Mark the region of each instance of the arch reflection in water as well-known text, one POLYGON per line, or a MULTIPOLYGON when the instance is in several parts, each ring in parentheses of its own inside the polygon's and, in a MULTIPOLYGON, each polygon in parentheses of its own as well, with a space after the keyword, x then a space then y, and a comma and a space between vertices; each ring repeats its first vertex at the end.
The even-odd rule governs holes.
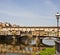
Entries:
POLYGON ((47 37, 43 39, 42 42, 44 45, 50 46, 54 46, 55 45, 55 41, 53 40, 57 39, 52 37, 49 39, 49 37, 47 37))
POLYGON ((13 38, 10 36, 6 36, 5 39, 5 43, 7 44, 11 44, 13 42, 13 38))
POLYGON ((28 51, 32 51, 32 48, 30 47, 25 47, 25 50, 28 51))
POLYGON ((35 45, 36 44, 36 40, 34 39, 33 38, 29 44, 31 45, 35 45))

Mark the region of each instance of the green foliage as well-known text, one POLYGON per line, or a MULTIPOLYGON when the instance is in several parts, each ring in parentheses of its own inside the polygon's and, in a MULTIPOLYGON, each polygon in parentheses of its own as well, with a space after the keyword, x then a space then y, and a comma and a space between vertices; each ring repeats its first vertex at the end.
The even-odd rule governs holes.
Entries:
POLYGON ((47 48, 39 53, 41 54, 39 55, 54 55, 55 53, 55 47, 51 48, 47 48))
MULTIPOLYGON (((55 53, 55 47, 51 48, 47 48, 44 50, 40 51, 40 54, 38 55, 54 55, 55 53)), ((32 54, 35 55, 37 54, 32 54)))
POLYGON ((36 55, 34 52, 32 55, 36 55))

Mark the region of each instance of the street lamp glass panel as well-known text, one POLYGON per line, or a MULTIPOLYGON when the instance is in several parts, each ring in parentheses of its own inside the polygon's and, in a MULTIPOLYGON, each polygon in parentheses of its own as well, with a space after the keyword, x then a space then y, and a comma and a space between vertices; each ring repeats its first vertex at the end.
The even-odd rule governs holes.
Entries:
POLYGON ((59 18, 60 15, 59 12, 57 12, 56 17, 57 18, 59 18))

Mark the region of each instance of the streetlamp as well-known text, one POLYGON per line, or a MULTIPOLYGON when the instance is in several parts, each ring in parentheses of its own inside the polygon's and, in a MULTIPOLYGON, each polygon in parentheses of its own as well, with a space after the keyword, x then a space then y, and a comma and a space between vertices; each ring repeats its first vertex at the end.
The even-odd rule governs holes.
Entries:
POLYGON ((59 17, 60 15, 58 11, 56 15, 57 23, 57 37, 59 37, 59 17))
MULTIPOLYGON (((60 47, 59 49, 60 45, 60 38, 58 38, 55 40, 56 48, 55 46, 56 50, 56 55, 60 55, 60 47)), ((60 14, 57 12, 56 16, 57 22, 57 37, 59 37, 59 18, 60 14)))

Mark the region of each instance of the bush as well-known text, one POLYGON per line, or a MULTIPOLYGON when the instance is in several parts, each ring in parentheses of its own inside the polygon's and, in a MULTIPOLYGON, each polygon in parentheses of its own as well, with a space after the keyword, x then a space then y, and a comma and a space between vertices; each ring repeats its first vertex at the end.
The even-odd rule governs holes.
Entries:
POLYGON ((55 47, 51 48, 46 48, 45 50, 41 51, 40 50, 40 55, 54 55, 55 53, 55 47))
MULTIPOLYGON (((54 55, 55 53, 55 47, 51 48, 47 48, 44 50, 40 51, 40 54, 38 55, 54 55)), ((31 55, 35 55, 37 54, 33 54, 31 55)))

